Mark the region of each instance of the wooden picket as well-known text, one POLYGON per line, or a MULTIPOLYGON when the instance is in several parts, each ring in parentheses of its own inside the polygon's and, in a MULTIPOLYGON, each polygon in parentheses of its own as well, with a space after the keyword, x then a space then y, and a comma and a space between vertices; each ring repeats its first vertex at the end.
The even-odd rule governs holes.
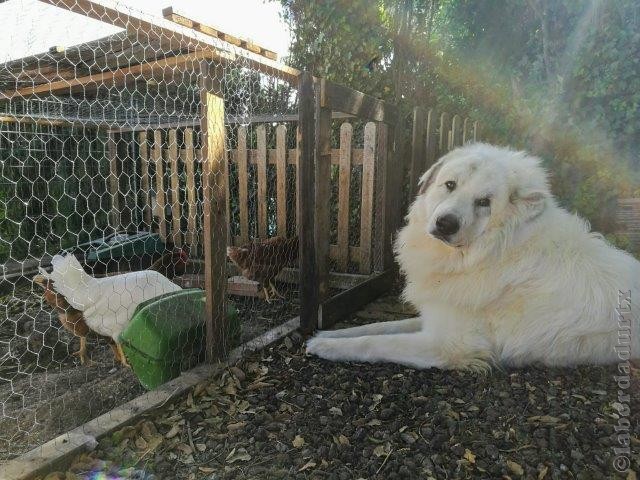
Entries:
POLYGON ((267 220, 268 216, 267 193, 267 156, 266 133, 266 128, 263 123, 256 128, 257 138, 257 197, 258 221, 258 237, 262 239, 267 238, 267 220))
POLYGON ((168 133, 168 145, 167 154, 170 171, 171 199, 172 223, 172 233, 171 237, 174 244, 179 247, 182 245, 181 213, 180 196, 179 171, 179 164, 177 138, 176 129, 171 129, 168 133))
POLYGON ((338 214, 337 237, 337 266, 340 271, 346 271, 348 267, 349 255, 349 223, 350 211, 351 161, 352 146, 351 145, 353 129, 351 123, 342 123, 340 130, 339 167, 338 192, 338 214))
POLYGON ((194 146, 193 129, 187 128, 184 132, 184 147, 181 151, 181 157, 185 167, 186 185, 186 194, 188 211, 187 216, 187 229, 185 241, 192 246, 196 245, 198 241, 197 228, 197 215, 198 199, 196 187, 195 172, 195 168, 196 156, 194 146))
POLYGON ((152 160, 155 165, 155 199, 156 207, 153 213, 158 219, 159 223, 159 236, 165 241, 167 237, 167 225, 165 212, 166 198, 165 194, 164 173, 165 170, 164 165, 162 151, 162 133, 159 129, 154 132, 152 151, 152 160))

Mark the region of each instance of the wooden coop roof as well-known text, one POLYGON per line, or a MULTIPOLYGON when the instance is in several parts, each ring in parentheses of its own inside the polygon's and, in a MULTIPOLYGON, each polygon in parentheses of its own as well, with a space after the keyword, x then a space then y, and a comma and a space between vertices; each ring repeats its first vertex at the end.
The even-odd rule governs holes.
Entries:
POLYGON ((164 9, 165 18, 158 18, 132 12, 110 0, 41 0, 41 1, 126 29, 124 31, 110 36, 72 47, 53 47, 47 52, 0 64, 0 101, 15 98, 25 99, 35 95, 72 95, 77 92, 89 97, 101 87, 119 87, 131 82, 145 82, 153 78, 160 80, 168 74, 174 78, 185 70, 194 71, 200 60, 209 59, 223 63, 241 61, 242 65, 292 83, 296 82, 299 71, 275 61, 275 53, 255 44, 224 33, 177 14, 171 9, 164 9))

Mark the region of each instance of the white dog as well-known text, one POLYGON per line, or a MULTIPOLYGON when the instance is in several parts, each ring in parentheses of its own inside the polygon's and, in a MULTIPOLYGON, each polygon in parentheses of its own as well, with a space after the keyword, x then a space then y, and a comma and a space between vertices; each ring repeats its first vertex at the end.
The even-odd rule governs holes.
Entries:
POLYGON ((492 363, 519 366, 537 362, 556 366, 609 363, 638 358, 640 351, 640 263, 630 255, 611 246, 598 234, 590 232, 587 222, 559 207, 550 193, 546 174, 536 157, 485 144, 474 144, 451 151, 425 173, 420 180, 420 191, 407 216, 408 223, 400 232, 395 245, 398 260, 407 280, 403 296, 421 312, 418 318, 373 324, 340 330, 320 332, 307 343, 307 352, 332 360, 371 362, 393 362, 414 367, 487 369, 492 363))

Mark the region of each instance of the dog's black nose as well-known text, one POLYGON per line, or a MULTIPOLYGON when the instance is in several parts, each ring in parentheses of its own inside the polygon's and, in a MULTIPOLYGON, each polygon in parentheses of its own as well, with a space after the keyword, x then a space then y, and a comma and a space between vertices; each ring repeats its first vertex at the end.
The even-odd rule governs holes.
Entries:
POLYGON ((438 234, 445 236, 452 235, 459 231, 460 226, 459 222, 456 216, 451 214, 447 214, 440 217, 436 220, 436 229, 438 234))

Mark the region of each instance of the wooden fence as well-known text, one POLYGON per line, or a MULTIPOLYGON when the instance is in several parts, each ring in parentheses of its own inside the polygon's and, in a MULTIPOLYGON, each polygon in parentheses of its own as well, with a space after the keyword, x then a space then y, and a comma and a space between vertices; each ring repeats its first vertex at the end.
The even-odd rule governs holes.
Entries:
POLYGON ((618 202, 616 215, 617 233, 624 235, 628 238, 632 250, 640 249, 640 198, 626 198, 624 199, 619 199, 618 202))
MULTIPOLYGON (((228 201, 226 212, 228 229, 227 245, 242 245, 254 239, 264 239, 274 235, 288 236, 297 230, 296 206, 295 199, 299 198, 297 175, 299 154, 297 148, 287 148, 287 129, 297 128, 293 123, 274 127, 259 124, 252 127, 255 138, 254 148, 248 147, 248 129, 245 125, 234 128, 235 148, 226 151, 226 173, 224 187, 228 201), (275 178, 275 191, 268 195, 268 178, 275 178), (231 212, 231 205, 235 205, 235 214, 231 212)), ((138 176, 138 199, 144 226, 153 226, 163 239, 177 246, 185 244, 195 247, 202 244, 202 193, 199 181, 201 169, 201 150, 198 146, 198 132, 192 128, 143 131, 136 133, 138 176)), ((329 255, 334 264, 333 271, 369 275, 373 270, 373 231, 375 174, 379 145, 377 141, 377 124, 369 121, 363 128, 363 137, 358 143, 353 137, 353 125, 347 121, 338 125, 339 144, 331 150, 331 164, 335 169, 328 173, 337 184, 337 217, 331 228, 338 240, 330 246, 329 255), (358 210, 359 225, 355 233, 351 215, 358 210), (359 179, 359 191, 352 187, 351 180, 354 176, 359 179)), ((111 217, 114 228, 121 227, 122 194, 119 178, 123 175, 122 164, 115 147, 110 147, 111 162, 110 193, 114 200, 111 217)), ((108 144, 115 145, 116 141, 112 136, 108 144)))
MULTIPOLYGON (((263 118, 249 125, 228 123, 221 135, 226 143, 221 162, 216 168, 216 189, 225 203, 213 234, 224 231, 226 245, 241 245, 253 239, 264 239, 275 235, 290 236, 298 233, 300 237, 299 284, 304 328, 326 327, 355 308, 371 300, 390 287, 394 277, 392 235, 400 225, 404 173, 408 172, 411 194, 415 192, 418 178, 437 158, 457 146, 479 139, 479 124, 467 118, 418 108, 414 110, 411 152, 409 159, 397 158, 397 144, 402 135, 398 130, 398 113, 395 107, 351 89, 310 77, 300 94, 313 97, 300 104, 299 120, 275 125, 263 118), (361 283, 336 296, 329 296, 329 275, 361 274, 361 283), (311 148, 301 143, 302 138, 312 141, 311 148)), ((114 228, 125 226, 122 213, 129 208, 122 189, 133 190, 141 224, 153 227, 165 240, 178 246, 187 244, 207 253, 209 235, 206 226, 201 136, 197 127, 163 128, 139 132, 112 132, 108 142, 111 170, 109 185, 113 199, 111 217, 114 228), (133 156, 135 175, 122 171, 125 165, 122 150, 133 156), (134 144, 126 149, 116 147, 124 141, 134 144), (123 186, 122 176, 129 178, 129 184, 123 186), (137 179, 131 186, 131 176, 137 179)))
POLYGON ((410 187, 409 193, 412 197, 417 191, 419 177, 441 156, 455 148, 470 142, 480 141, 480 123, 467 117, 464 118, 457 114, 452 116, 446 112, 438 113, 433 109, 427 110, 421 107, 415 107, 413 113, 413 120, 411 158, 411 162, 408 168, 410 187))

